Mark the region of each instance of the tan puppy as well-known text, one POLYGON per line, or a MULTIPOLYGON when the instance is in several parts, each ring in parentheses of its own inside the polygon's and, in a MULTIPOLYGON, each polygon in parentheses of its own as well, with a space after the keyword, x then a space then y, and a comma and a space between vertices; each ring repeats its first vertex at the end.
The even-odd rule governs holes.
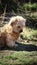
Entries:
POLYGON ((9 46, 10 47, 18 46, 15 44, 15 40, 16 42, 19 37, 19 35, 22 31, 23 30, 23 26, 25 26, 26 19, 25 19, 21 16, 16 16, 11 18, 9 23, 4 26, 0 31, 0 48, 4 46, 5 44, 9 46))

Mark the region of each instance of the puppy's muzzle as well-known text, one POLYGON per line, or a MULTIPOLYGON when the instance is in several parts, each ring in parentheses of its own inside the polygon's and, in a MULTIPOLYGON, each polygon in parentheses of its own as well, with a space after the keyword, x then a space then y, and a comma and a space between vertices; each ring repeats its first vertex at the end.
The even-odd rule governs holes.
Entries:
POLYGON ((22 30, 19 31, 20 33, 24 31, 22 30))

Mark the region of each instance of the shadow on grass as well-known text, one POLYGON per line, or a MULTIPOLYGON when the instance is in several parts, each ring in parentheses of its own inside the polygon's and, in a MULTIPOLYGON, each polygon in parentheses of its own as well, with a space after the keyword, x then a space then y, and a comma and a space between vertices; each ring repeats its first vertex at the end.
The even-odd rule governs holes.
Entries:
POLYGON ((10 48, 6 46, 3 48, 1 49, 4 50, 8 50, 19 51, 37 51, 37 46, 30 44, 21 44, 16 42, 16 44, 17 44, 19 45, 15 48, 10 48))

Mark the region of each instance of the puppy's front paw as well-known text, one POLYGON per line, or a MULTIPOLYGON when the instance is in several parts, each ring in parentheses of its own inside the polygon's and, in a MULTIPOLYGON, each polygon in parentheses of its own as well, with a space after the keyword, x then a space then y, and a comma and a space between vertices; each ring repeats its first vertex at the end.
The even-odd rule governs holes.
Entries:
POLYGON ((17 45, 19 44, 15 44, 15 47, 19 46, 17 45))
POLYGON ((14 48, 18 47, 18 44, 16 44, 11 47, 14 48))

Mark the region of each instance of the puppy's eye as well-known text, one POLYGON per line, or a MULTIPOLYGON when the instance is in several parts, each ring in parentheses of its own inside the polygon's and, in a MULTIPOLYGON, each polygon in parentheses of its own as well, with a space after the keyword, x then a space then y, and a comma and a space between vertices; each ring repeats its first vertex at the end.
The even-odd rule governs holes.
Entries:
POLYGON ((20 26, 17 27, 20 28, 20 26))

